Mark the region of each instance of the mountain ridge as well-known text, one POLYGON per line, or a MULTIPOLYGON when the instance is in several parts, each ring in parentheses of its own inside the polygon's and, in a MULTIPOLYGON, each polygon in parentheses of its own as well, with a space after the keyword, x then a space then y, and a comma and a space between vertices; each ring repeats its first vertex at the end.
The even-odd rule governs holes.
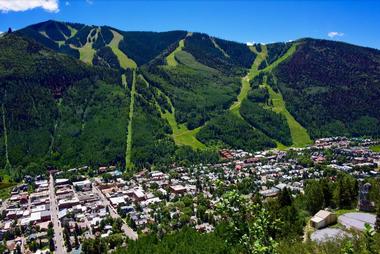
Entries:
MULTIPOLYGON (((202 33, 191 33, 181 30, 165 32, 128 32, 107 26, 91 26, 66 22, 47 21, 32 25, 0 38, 3 47, 0 51, 0 77, 3 81, 1 99, 6 126, 2 126, 0 134, 0 153, 9 157, 11 165, 26 168, 37 165, 45 167, 58 167, 84 165, 118 164, 129 169, 176 162, 217 161, 217 149, 225 147, 244 149, 250 151, 295 145, 302 146, 309 144, 311 138, 336 135, 359 136, 380 136, 378 125, 380 117, 372 108, 380 108, 380 86, 379 82, 380 50, 339 42, 307 38, 288 43, 256 44, 251 46, 210 36, 202 33), (16 73, 8 73, 9 60, 20 67, 16 73), (83 69, 84 77, 70 83, 70 77, 83 69), (30 136, 38 132, 45 145, 40 145, 30 136), (36 64, 42 68, 36 72, 26 71, 36 64), (234 114, 230 114, 232 104, 240 102, 234 114), (29 90, 26 79, 35 84, 33 90, 29 90), (21 61, 22 54, 35 62, 21 61), (54 89, 47 91, 43 84, 50 84, 54 89), (12 98, 19 98, 20 105, 15 105, 12 98), (23 120, 26 124, 21 129, 17 127, 23 120), (55 77, 53 65, 60 71, 55 77), (24 93, 23 97, 18 96, 18 89, 24 93), (17 141, 16 134, 26 142, 17 141), (53 113, 40 114, 44 109, 53 113), (345 82, 345 77, 350 77, 351 83, 345 82), (36 105, 50 105, 45 109, 36 105), (360 94, 362 98, 356 98, 354 94, 360 94), (250 69, 252 73, 244 79, 250 69), (65 68, 72 69, 71 75, 65 68), (27 98, 34 98, 30 104, 27 98), (258 57, 263 58, 254 64, 258 57), (35 98, 35 94, 44 95, 35 98), (42 125, 45 131, 39 131, 42 125), (115 41, 115 35, 120 37, 115 41)), ((5 160, 0 162, 2 168, 7 164, 5 160)))

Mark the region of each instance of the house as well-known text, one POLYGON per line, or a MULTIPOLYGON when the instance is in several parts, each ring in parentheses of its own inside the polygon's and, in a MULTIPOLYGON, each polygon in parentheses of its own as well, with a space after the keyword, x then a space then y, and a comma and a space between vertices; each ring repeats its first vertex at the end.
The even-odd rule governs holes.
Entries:
POLYGON ((56 179, 55 181, 55 185, 62 185, 69 184, 69 182, 70 184, 69 179, 61 178, 63 179, 56 179))
POLYGON ((79 199, 75 198, 71 199, 63 199, 58 201, 58 206, 60 210, 66 208, 70 208, 74 206, 79 204, 79 199))
POLYGON ((145 200, 145 194, 143 190, 141 189, 137 189, 133 191, 132 195, 133 199, 137 201, 141 201, 145 200))
POLYGON ((337 221, 337 215, 329 211, 323 210, 321 210, 313 216, 310 221, 312 227, 316 228, 317 229, 323 228, 336 223, 337 221))
POLYGON ((115 208, 119 206, 120 205, 125 205, 126 203, 125 198, 123 196, 119 196, 117 197, 113 197, 109 199, 113 207, 115 207, 115 208))
POLYGON ((92 185, 90 180, 87 179, 83 181, 73 182, 73 186, 78 190, 91 190, 92 185))
POLYGON ((274 197, 278 195, 280 191, 279 190, 279 189, 273 187, 273 188, 265 190, 263 190, 259 191, 260 195, 261 195, 266 198, 270 197, 274 197))
POLYGON ((176 194, 182 194, 186 192, 186 188, 184 186, 180 185, 172 185, 174 186, 170 186, 171 193, 172 192, 176 194))

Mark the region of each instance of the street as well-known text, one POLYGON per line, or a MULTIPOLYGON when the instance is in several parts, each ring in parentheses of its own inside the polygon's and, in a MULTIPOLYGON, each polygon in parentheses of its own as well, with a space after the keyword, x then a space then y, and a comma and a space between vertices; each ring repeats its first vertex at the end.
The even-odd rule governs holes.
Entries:
POLYGON ((55 244, 56 249, 55 253, 60 254, 62 254, 67 253, 64 244, 63 234, 63 230, 60 224, 58 216, 58 206, 55 193, 54 183, 54 179, 51 173, 50 175, 49 186, 50 206, 51 215, 51 219, 53 223, 54 232, 55 244))
POLYGON ((115 209, 112 206, 109 202, 108 200, 98 188, 93 185, 93 192, 99 195, 99 196, 105 205, 106 204, 109 209, 110 214, 112 218, 121 218, 123 222, 122 229, 127 237, 133 240, 137 240, 138 238, 138 234, 129 227, 126 223, 124 219, 122 219, 115 209))

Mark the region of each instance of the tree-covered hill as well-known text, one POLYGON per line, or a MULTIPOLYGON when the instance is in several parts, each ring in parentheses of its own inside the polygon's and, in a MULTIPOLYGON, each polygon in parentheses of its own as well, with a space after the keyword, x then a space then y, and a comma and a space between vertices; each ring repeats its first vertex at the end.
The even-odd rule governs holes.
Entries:
POLYGON ((380 106, 380 51, 333 41, 302 39, 295 42, 248 46, 244 44, 220 39, 205 34, 182 31, 156 32, 128 32, 107 26, 94 26, 49 20, 38 24, 32 25, 0 38, 1 121, 0 134, 0 168, 11 165, 15 167, 19 166, 27 171, 48 166, 74 166, 88 164, 126 164, 137 168, 180 161, 186 163, 204 160, 215 161, 215 147, 230 147, 253 151, 275 147, 298 146, 310 143, 310 138, 335 135, 366 136, 379 136, 380 106))
POLYGON ((114 161, 122 160, 125 152, 124 144, 128 115, 125 111, 129 104, 129 93, 122 87, 119 73, 113 69, 93 67, 65 55, 57 53, 33 41, 9 33, 0 39, 0 77, 1 81, 0 92, 1 112, 2 118, 0 132, 0 163, 2 168, 8 164, 14 166, 30 167, 34 170, 43 164, 53 165, 77 165, 94 162, 101 163, 110 163, 114 161))
POLYGON ((87 61, 96 65, 105 65, 106 62, 112 67, 116 67, 115 57, 119 57, 120 62, 120 53, 132 59, 138 66, 148 62, 158 55, 172 44, 185 37, 186 31, 154 32, 126 32, 107 26, 92 26, 81 24, 49 20, 45 22, 39 23, 19 30, 15 33, 33 39, 49 48, 72 56, 79 59, 87 61), (118 39, 114 48, 112 48, 112 41, 118 39), (99 60, 99 56, 107 54, 103 57, 103 61, 99 60), (112 50, 106 50, 107 48, 112 50))
POLYGON ((335 135, 374 136, 380 136, 380 51, 375 49, 360 47, 344 43, 323 40, 305 39, 300 41, 297 50, 289 60, 280 65, 274 72, 278 80, 277 85, 283 95, 289 110, 295 117, 309 132, 312 137, 318 137, 335 135))

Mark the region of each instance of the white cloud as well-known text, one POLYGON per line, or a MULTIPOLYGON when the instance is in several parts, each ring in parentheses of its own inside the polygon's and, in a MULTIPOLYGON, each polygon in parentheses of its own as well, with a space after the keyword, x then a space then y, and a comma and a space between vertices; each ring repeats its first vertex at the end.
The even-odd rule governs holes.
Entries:
POLYGON ((252 46, 256 43, 253 41, 249 42, 246 42, 246 45, 248 46, 252 46))
POLYGON ((333 31, 331 33, 330 31, 327 35, 329 36, 327 37, 333 38, 337 37, 341 37, 345 34, 343 32, 339 32, 333 31))
POLYGON ((41 8, 49 12, 57 12, 59 11, 58 0, 0 0, 0 10, 3 12, 8 12, 12 11, 16 12, 29 10, 37 8, 41 8))
POLYGON ((87 3, 91 5, 93 4, 93 0, 86 0, 87 3))
POLYGON ((68 1, 66 1, 65 4, 65 6, 70 6, 70 2, 68 1))

